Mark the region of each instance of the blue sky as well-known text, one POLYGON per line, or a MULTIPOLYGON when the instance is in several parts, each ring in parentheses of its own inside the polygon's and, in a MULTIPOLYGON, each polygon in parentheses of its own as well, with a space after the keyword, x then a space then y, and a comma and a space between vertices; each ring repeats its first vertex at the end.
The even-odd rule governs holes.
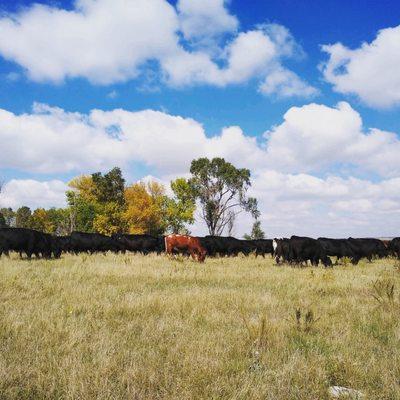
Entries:
MULTIPOLYGON (((221 155, 239 165, 251 168, 255 181, 253 186, 261 204, 264 224, 275 234, 299 233, 316 234, 315 222, 323 220, 320 232, 337 236, 357 233, 395 235, 400 209, 397 193, 400 166, 395 153, 400 147, 399 133, 400 75, 398 71, 400 32, 400 7, 398 1, 251 1, 195 0, 151 0, 7 1, 0 1, 0 110, 0 143, 8 155, 0 164, 0 176, 6 183, 0 205, 63 205, 62 192, 67 181, 73 176, 120 165, 131 181, 150 175, 164 182, 187 171, 191 158, 202 155, 213 156, 221 155), (107 139, 111 126, 121 132, 121 141, 107 139), (371 217, 370 212, 378 209, 379 217, 371 217), (154 159, 149 150, 154 146, 154 159), (337 194, 330 189, 337 185, 337 194)), ((243 219, 242 226, 247 228, 251 221, 243 219)))

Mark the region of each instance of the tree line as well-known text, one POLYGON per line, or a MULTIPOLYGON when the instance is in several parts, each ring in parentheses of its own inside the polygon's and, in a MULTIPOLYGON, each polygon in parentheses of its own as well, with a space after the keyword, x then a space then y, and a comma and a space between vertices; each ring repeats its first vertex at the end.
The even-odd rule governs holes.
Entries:
POLYGON ((189 178, 178 178, 170 182, 170 191, 157 181, 141 182, 127 185, 120 168, 116 167, 103 174, 99 172, 75 177, 68 184, 69 188, 66 192, 67 207, 61 208, 38 208, 32 211, 29 207, 23 206, 15 210, 8 208, 0 208, 0 227, 10 226, 33 229, 58 235, 67 235, 73 231, 94 232, 105 234, 123 233, 161 235, 167 233, 189 233, 189 226, 195 222, 195 214, 204 221, 211 235, 231 234, 237 215, 241 212, 249 212, 255 219, 252 232, 244 237, 255 239, 265 237, 258 220, 260 215, 256 199, 248 196, 247 192, 251 185, 250 171, 244 168, 240 169, 221 158, 200 158, 192 161, 189 178))

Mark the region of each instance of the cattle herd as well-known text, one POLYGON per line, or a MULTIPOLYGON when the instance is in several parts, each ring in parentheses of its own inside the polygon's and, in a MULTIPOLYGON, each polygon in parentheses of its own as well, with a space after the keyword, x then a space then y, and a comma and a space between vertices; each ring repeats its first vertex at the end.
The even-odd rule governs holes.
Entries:
POLYGON ((332 266, 331 257, 336 257, 337 262, 341 259, 346 258, 356 265, 363 257, 369 260, 391 256, 400 258, 400 237, 387 241, 371 238, 346 239, 314 238, 295 236, 290 238, 247 240, 242 240, 231 237, 207 236, 201 237, 173 234, 165 236, 118 234, 110 236, 94 233, 73 232, 67 236, 56 236, 25 228, 0 228, 0 257, 3 253, 8 256, 11 250, 30 259, 33 255, 37 258, 59 258, 63 252, 75 254, 84 253, 104 253, 108 252, 121 253, 130 252, 146 254, 152 253, 183 254, 190 255, 194 259, 201 262, 207 257, 213 257, 236 256, 240 254, 246 255, 264 256, 268 254, 274 257, 278 264, 282 262, 295 265, 310 264, 316 266, 320 263, 326 267, 332 266))

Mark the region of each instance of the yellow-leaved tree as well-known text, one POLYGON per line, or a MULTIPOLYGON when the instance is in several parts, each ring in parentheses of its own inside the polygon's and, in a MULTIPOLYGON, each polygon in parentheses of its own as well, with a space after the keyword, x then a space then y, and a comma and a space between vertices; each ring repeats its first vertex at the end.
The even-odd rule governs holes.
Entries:
POLYGON ((142 234, 146 233, 156 235, 164 233, 165 229, 166 229, 164 215, 165 191, 162 185, 154 181, 146 184, 142 182, 136 183, 129 186, 125 189, 125 201, 126 209, 123 218, 126 224, 128 233, 135 234, 142 234))

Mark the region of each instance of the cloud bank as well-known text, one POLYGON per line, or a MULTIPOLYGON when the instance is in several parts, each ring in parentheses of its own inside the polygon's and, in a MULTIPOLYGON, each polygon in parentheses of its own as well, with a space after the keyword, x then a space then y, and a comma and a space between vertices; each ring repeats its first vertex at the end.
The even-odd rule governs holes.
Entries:
POLYGON ((322 48, 324 52, 328 53, 329 57, 328 61, 322 67, 324 76, 327 81, 333 85, 335 91, 345 94, 356 94, 363 102, 372 107, 381 108, 386 108, 400 104, 400 26, 383 29, 379 31, 376 38, 370 43, 363 43, 358 49, 350 49, 339 42, 332 45, 324 45, 322 48))
MULTIPOLYGON (((250 168, 253 176, 252 193, 259 199, 265 228, 270 235, 297 234, 342 236, 355 235, 394 235, 400 222, 400 140, 396 134, 375 128, 364 129, 360 114, 345 102, 340 102, 334 107, 313 103, 288 109, 280 124, 269 129, 260 140, 246 134, 237 126, 224 127, 219 134, 208 136, 198 121, 153 110, 131 111, 116 109, 111 111, 93 110, 89 114, 74 113, 42 104, 35 104, 31 113, 17 115, 6 110, 0 110, 0 137, 4 156, 0 161, 0 168, 11 168, 23 171, 50 174, 104 171, 118 164, 128 172, 132 162, 145 165, 153 175, 166 182, 172 178, 186 174, 192 159, 203 156, 211 157, 220 156, 240 167, 250 168)), ((59 181, 38 182, 13 180, 7 183, 0 201, 2 206, 31 205, 63 205, 65 184, 59 181)), ((240 234, 250 229, 251 220, 242 220, 240 234)))
POLYGON ((161 82, 173 87, 180 87, 203 84, 221 87, 234 84, 241 84, 254 80, 260 85, 260 93, 268 94, 310 97, 318 93, 315 89, 283 65, 286 58, 296 57, 301 50, 288 30, 281 25, 271 24, 257 27, 251 30, 239 32, 239 21, 227 10, 227 3, 222 0, 179 0, 176 8, 164 0, 76 0, 71 10, 36 4, 17 13, 1 16, 0 21, 0 55, 22 67, 30 79, 37 82, 61 83, 67 79, 84 78, 95 84, 106 85, 138 78, 147 70, 151 69, 156 71, 161 82), (281 77, 277 85, 277 72, 281 77))

